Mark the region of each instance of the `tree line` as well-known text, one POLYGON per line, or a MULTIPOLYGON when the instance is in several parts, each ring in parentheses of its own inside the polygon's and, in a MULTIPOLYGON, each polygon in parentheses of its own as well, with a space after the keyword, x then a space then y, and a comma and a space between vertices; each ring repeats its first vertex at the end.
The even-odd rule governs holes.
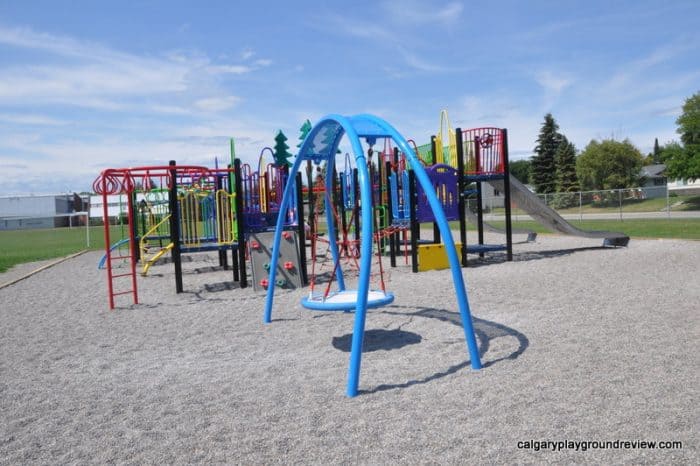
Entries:
POLYGON ((531 185, 539 194, 576 192, 576 191, 621 189, 639 186, 643 181, 640 169, 645 165, 666 164, 665 175, 671 179, 684 179, 692 181, 700 177, 700 91, 685 100, 681 114, 676 121, 680 142, 672 141, 662 146, 655 140, 653 152, 645 156, 627 139, 619 142, 613 139, 593 140, 577 155, 575 146, 563 134, 551 113, 546 114, 537 139, 533 156, 528 160, 518 160, 510 163, 511 173, 522 182, 531 185))

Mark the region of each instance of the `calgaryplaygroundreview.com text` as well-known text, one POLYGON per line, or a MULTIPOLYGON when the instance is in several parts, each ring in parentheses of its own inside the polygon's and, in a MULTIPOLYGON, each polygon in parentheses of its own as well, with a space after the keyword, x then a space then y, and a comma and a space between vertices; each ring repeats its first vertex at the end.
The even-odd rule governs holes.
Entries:
POLYGON ((543 440, 526 440, 517 442, 517 449, 526 449, 536 451, 554 451, 571 450, 583 452, 590 450, 602 450, 606 449, 615 450, 642 449, 660 449, 679 450, 683 448, 682 441, 661 441, 639 440, 590 441, 583 441, 563 440, 559 441, 543 440))

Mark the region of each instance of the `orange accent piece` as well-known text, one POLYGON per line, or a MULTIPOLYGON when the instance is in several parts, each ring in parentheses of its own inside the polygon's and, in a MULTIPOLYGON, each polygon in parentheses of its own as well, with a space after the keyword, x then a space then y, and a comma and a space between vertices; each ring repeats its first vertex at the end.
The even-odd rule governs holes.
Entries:
POLYGON ((282 238, 286 240, 291 238, 291 233, 286 231, 282 233, 282 238))
POLYGON ((252 241, 251 244, 251 248, 256 250, 260 248, 260 244, 256 241, 252 241))

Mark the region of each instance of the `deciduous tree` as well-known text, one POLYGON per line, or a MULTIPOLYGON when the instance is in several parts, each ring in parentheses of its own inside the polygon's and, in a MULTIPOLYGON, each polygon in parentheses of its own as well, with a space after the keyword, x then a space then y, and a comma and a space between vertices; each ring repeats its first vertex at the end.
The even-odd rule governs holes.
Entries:
POLYGON ((607 140, 598 141, 592 140, 577 158, 576 169, 579 181, 583 190, 619 189, 639 186, 643 157, 639 150, 628 140, 621 141, 607 140))

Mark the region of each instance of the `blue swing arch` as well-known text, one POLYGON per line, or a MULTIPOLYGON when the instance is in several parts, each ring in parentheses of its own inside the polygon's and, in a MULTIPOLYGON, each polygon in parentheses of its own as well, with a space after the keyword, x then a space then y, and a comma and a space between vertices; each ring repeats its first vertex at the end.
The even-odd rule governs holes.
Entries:
MULTIPOLYGON (((354 309, 354 324, 346 393, 351 398, 358 394, 361 359, 367 308, 389 304, 393 299, 393 295, 377 302, 369 299, 375 293, 369 288, 373 240, 373 211, 371 185, 366 159, 361 142, 362 137, 372 146, 378 138, 391 138, 399 149, 406 155, 416 177, 426 194, 442 236, 449 262, 472 368, 478 370, 481 366, 465 284, 454 242, 444 213, 431 183, 416 154, 403 137, 389 123, 373 115, 365 114, 346 116, 332 114, 324 117, 315 125, 304 140, 287 179, 293 181, 303 161, 311 160, 317 163, 324 161, 328 164, 326 174, 332 174, 335 163, 335 155, 342 136, 347 135, 352 148, 358 173, 358 180, 361 204, 361 215, 360 271, 357 290, 347 290, 357 301, 342 302, 343 309, 354 309)), ((275 287, 271 286, 267 291, 263 323, 271 323, 275 287)), ((284 211, 289 205, 293 196, 295 187, 293 182, 289 182, 285 187, 279 211, 284 211)), ((277 250, 281 241, 283 226, 283 217, 279 215, 273 239, 272 250, 277 250)), ((278 260, 277 255, 273 253, 270 264, 270 283, 274 283, 278 260)), ((341 267, 336 267, 336 279, 339 290, 346 291, 341 267)), ((328 220, 328 238, 336 238, 330 209, 326 209, 328 220)), ((339 257, 338 245, 331 240, 330 245, 333 260, 337 262, 339 257)), ((328 176, 324 181, 327 192, 332 191, 332 177, 328 176)))

